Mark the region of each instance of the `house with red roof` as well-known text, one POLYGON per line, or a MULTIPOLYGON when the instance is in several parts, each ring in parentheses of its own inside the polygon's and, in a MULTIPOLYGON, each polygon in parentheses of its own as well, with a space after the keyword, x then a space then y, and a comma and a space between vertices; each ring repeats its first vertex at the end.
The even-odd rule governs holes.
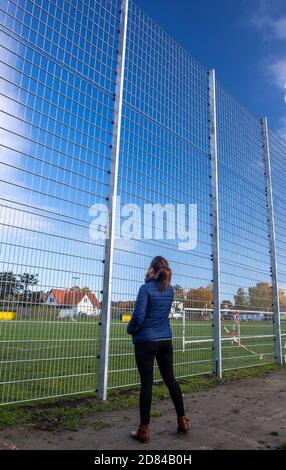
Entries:
POLYGON ((46 304, 58 307, 60 309, 59 314, 60 318, 66 317, 87 316, 95 316, 99 314, 99 303, 95 295, 87 289, 65 289, 67 290, 52 288, 47 296, 46 304))

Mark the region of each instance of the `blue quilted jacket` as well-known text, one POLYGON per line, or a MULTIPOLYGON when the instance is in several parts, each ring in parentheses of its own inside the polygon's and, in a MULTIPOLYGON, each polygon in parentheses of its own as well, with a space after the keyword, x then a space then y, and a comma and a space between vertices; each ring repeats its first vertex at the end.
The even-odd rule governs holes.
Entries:
POLYGON ((154 279, 150 279, 140 287, 136 301, 132 317, 127 328, 127 332, 133 336, 133 343, 172 338, 172 333, 169 322, 169 315, 174 295, 173 287, 171 286, 164 290, 161 290, 158 281, 154 279))

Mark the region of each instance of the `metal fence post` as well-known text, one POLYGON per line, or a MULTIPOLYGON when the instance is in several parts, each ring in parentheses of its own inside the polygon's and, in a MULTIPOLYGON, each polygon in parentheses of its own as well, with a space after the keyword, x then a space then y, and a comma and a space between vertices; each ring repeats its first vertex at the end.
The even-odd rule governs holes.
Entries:
POLYGON ((213 278, 213 325, 214 329, 213 333, 214 337, 214 372, 218 378, 222 378, 221 334, 220 296, 220 262, 219 239, 219 218, 218 195, 218 182, 217 141, 217 124, 216 101, 216 84, 215 69, 209 71, 209 93, 210 115, 210 148, 212 192, 212 226, 213 228, 212 239, 213 278))
POLYGON ((119 154, 120 141, 121 119, 123 91, 125 56, 127 30, 128 8, 128 0, 122 0, 121 4, 118 57, 116 76, 116 86, 114 100, 114 107, 113 126, 110 177, 109 214, 108 235, 105 248, 102 311, 101 313, 102 321, 100 360, 98 395, 101 400, 106 400, 107 396, 108 367, 110 331, 111 311, 112 279, 113 256, 115 231, 116 227, 116 204, 119 154))
POLYGON ((278 282, 277 267, 276 247, 275 232, 275 223, 272 191, 271 158, 269 144, 268 124, 266 116, 261 120, 263 139, 265 170, 265 175, 267 195, 268 217, 269 227, 270 243, 271 265, 271 270, 273 293, 273 313, 274 319, 275 341, 275 359, 277 364, 283 364, 281 337, 280 310, 278 282))

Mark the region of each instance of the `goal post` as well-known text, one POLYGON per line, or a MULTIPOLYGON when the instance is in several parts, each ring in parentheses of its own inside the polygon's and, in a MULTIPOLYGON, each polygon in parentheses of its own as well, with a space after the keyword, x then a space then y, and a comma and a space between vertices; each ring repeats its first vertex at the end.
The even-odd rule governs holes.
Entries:
POLYGON ((203 308, 189 308, 185 307, 182 312, 182 348, 183 354, 186 349, 186 345, 190 344, 209 343, 213 341, 213 338, 207 339, 188 339, 191 338, 188 334, 187 336, 186 327, 186 320, 192 322, 196 321, 200 322, 205 320, 209 320, 209 321, 213 319, 213 309, 208 308, 208 304, 205 304, 203 308))
MULTIPOLYGON (((251 339, 255 338, 259 339, 271 337, 274 335, 257 334, 255 335, 241 335, 241 322, 264 321, 272 321, 273 317, 273 312, 265 311, 231 309, 230 309, 220 309, 221 323, 221 329, 225 335, 221 337, 221 342, 230 342, 245 349, 243 342, 243 340, 251 339)), ((213 342, 213 338, 199 338, 194 335, 189 333, 188 325, 193 326, 197 325, 201 322, 203 325, 203 321, 213 321, 213 310, 206 304, 202 309, 198 308, 183 308, 182 313, 182 350, 185 354, 187 345, 196 344, 201 344, 213 342)))

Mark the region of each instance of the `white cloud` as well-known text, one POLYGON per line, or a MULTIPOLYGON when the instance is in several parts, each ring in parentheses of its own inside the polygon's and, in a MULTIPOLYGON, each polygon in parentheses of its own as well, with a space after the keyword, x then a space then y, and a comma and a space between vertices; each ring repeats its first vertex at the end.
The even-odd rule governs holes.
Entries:
POLYGON ((269 47, 267 48, 268 52, 264 62, 264 66, 265 76, 275 85, 281 89, 285 90, 286 78, 286 55, 276 52, 277 44, 280 49, 286 38, 286 16, 280 12, 284 11, 281 0, 276 0, 273 2, 266 0, 259 0, 256 12, 250 19, 250 24, 258 30, 262 38, 268 41, 268 46, 270 46, 270 53, 269 51, 269 47))
POLYGON ((256 14, 252 16, 251 16, 249 21, 250 25, 254 26, 254 27, 265 35, 266 31, 268 32, 269 28, 269 25, 271 21, 270 17, 263 14, 256 14))
POLYGON ((0 206, 0 224, 10 233, 16 233, 23 238, 23 234, 19 234, 19 229, 24 229, 30 231, 40 231, 47 232, 51 230, 51 224, 47 219, 42 216, 36 214, 24 212, 22 210, 12 207, 0 206))
POLYGON ((268 67, 270 74, 271 77, 275 82, 278 87, 285 89, 286 77, 286 57, 285 57, 270 63, 269 63, 268 67))
POLYGON ((277 130, 277 132, 286 142, 286 117, 282 117, 280 121, 280 126, 277 130))
POLYGON ((266 14, 262 13, 263 14, 257 14, 250 18, 250 22, 255 28, 259 30, 265 39, 275 39, 282 40, 286 39, 286 16, 281 17, 277 19, 275 19, 270 16, 266 14))
POLYGON ((279 39, 286 39, 286 16, 276 20, 272 21, 271 27, 273 31, 273 34, 279 39))
MULTIPOLYGON (((3 79, 0 83, 1 102, 0 117, 0 136, 2 149, 1 152, 1 178, 8 182, 15 182, 17 171, 14 169, 21 167, 21 153, 25 153, 27 149, 27 144, 24 137, 19 136, 19 128, 21 123, 22 125, 21 131, 24 136, 27 130, 27 126, 23 125, 19 119, 21 116, 17 102, 17 97, 11 93, 8 83, 3 79)), ((5 197, 15 192, 14 188, 7 185, 3 186, 1 184, 0 195, 1 197, 5 197)), ((3 77, 9 80, 9 76, 3 77)))
MULTIPOLYGON (((26 167, 27 162, 24 156, 28 149, 28 143, 26 138, 30 133, 30 126, 23 121, 24 111, 24 106, 19 102, 17 88, 11 85, 13 74, 12 69, 6 66, 2 70, 2 76, 0 82, 0 139, 1 143, 0 170, 1 174, 0 195, 1 204, 0 207, 0 223, 2 234, 17 236, 21 239, 26 238, 31 238, 33 231, 47 231, 52 229, 52 223, 39 215, 22 211, 17 206, 17 202, 21 202, 22 207, 28 208, 32 205, 36 205, 39 209, 44 208, 34 200, 32 192, 26 190, 23 181, 24 175, 22 170, 26 167)), ((6 36, 1 35, 5 45, 12 50, 5 50, 5 56, 1 57, 5 63, 9 64, 16 60, 12 42, 7 42, 6 36)))

